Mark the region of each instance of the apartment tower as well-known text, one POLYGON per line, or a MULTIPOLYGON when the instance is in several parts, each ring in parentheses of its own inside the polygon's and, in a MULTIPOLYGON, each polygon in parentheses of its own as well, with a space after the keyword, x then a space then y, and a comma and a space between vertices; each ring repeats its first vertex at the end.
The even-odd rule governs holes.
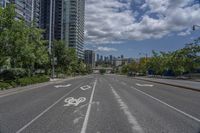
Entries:
MULTIPOLYGON (((84 59, 84 53, 83 49, 84 39, 84 22, 85 0, 52 0, 53 5, 52 10, 52 23, 51 21, 52 27, 52 36, 51 40, 63 40, 67 47, 75 48, 78 58, 83 59, 84 59)), ((45 29, 45 33, 44 35, 45 39, 49 39, 50 9, 50 0, 42 0, 41 3, 41 28, 45 29)))

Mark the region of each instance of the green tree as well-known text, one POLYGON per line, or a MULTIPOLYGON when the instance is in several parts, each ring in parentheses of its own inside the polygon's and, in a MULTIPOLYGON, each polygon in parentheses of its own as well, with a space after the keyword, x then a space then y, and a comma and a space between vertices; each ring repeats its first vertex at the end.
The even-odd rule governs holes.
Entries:
POLYGON ((19 20, 15 20, 15 15, 16 15, 14 6, 11 4, 4 9, 0 8, 0 38, 0 48, 1 54, 0 65, 10 64, 12 69, 13 68, 22 68, 26 69, 27 72, 30 77, 33 73, 35 68, 36 63, 38 65, 44 65, 48 63, 48 57, 47 50, 45 44, 45 42, 42 37, 42 30, 39 29, 34 26, 28 27, 23 19, 19 20), (11 63, 6 63, 9 61, 11 63))
POLYGON ((132 72, 138 72, 138 63, 135 62, 137 61, 133 61, 127 66, 129 67, 129 71, 132 72))
POLYGON ((15 15, 14 5, 10 4, 12 5, 9 5, 5 8, 4 9, 0 7, 0 66, 1 68, 4 64, 5 66, 6 60, 7 62, 9 58, 8 56, 8 52, 10 44, 11 39, 9 39, 13 37, 10 35, 11 31, 11 28, 14 23, 15 23, 14 18, 16 14, 15 15))
POLYGON ((127 74, 129 71, 129 66, 127 65, 123 65, 121 69, 121 74, 127 74))
POLYGON ((68 53, 67 48, 63 41, 61 41, 55 40, 53 43, 53 45, 54 53, 53 53, 56 59, 56 69, 57 73, 65 73, 66 68, 69 64, 68 60, 67 62, 68 57, 66 56, 68 56, 67 53, 67 51, 68 53))

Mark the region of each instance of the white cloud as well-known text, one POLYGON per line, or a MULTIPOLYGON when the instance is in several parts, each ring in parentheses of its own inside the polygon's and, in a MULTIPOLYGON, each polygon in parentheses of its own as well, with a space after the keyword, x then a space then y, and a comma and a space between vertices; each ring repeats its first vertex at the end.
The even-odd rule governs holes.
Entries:
POLYGON ((96 51, 103 52, 114 52, 118 50, 114 48, 104 47, 98 47, 96 51))
POLYGON ((141 40, 153 38, 161 38, 174 32, 180 35, 185 35, 190 34, 189 31, 193 24, 200 24, 200 14, 199 16, 200 9, 198 5, 193 3, 193 0, 139 0, 141 1, 135 0, 86 0, 86 21, 85 32, 86 42, 92 44, 117 43, 127 39, 132 40, 141 40), (140 5, 138 9, 134 4, 140 5))
POLYGON ((180 36, 185 36, 191 34, 191 30, 189 28, 188 30, 180 32, 180 33, 177 34, 180 36))

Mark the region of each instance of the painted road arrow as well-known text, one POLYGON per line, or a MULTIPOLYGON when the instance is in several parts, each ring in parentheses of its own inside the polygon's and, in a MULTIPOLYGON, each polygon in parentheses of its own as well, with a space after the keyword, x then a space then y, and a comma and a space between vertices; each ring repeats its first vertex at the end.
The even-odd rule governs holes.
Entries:
POLYGON ((147 84, 142 84, 136 83, 137 86, 144 87, 153 87, 155 85, 147 84))
POLYGON ((56 88, 63 88, 71 86, 71 84, 66 84, 68 85, 59 85, 53 86, 56 88))

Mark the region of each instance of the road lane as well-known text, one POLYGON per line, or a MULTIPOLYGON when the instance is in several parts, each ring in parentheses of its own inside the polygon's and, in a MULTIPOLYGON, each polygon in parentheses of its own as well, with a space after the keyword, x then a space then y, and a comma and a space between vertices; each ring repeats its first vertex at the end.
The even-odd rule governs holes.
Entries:
POLYGON ((112 85, 110 85, 111 88, 114 95, 115 95, 116 101, 117 99, 119 106, 120 104, 120 109, 122 109, 125 115, 126 115, 129 122, 132 126, 132 131, 136 133, 136 132, 139 133, 143 133, 143 129, 141 127, 139 123, 138 125, 137 118, 136 120, 135 116, 133 116, 131 112, 130 112, 128 107, 126 103, 123 101, 119 95, 112 86, 112 85))
POLYGON ((46 86, 41 88, 35 89, 28 91, 5 97, 1 98, 0 99, 0 132, 10 133, 15 132, 18 130, 30 121, 44 110, 50 106, 57 100, 62 96, 73 89, 80 84, 82 84, 92 78, 91 77, 89 78, 84 78, 67 81, 60 84, 72 84, 72 86, 65 88, 56 88, 55 89, 54 84, 46 86))
MULTIPOLYGON (((131 113, 135 114, 136 118, 138 118, 139 123, 143 125, 144 126, 142 126, 145 132, 150 132, 154 133, 165 132, 175 133, 179 132, 184 133, 196 133, 200 132, 200 123, 182 114, 155 100, 134 89, 131 89, 131 86, 137 83, 133 80, 128 83, 121 78, 117 77, 117 80, 115 79, 114 81, 113 77, 105 76, 105 79, 111 83, 118 93, 127 104, 129 107, 133 112, 131 113), (125 85, 121 82, 123 80, 128 85, 125 85), (117 81, 121 81, 120 82, 115 82, 117 81)), ((175 99, 170 99, 175 102, 177 100, 175 99)), ((158 91, 155 95, 159 95, 158 91)), ((198 110, 196 110, 197 112, 198 114, 198 110)), ((142 89, 143 87, 138 90, 142 89)), ((200 107, 198 106, 199 107, 194 107, 196 108, 200 107)), ((166 97, 168 96, 167 94, 166 97)))
MULTIPOLYGON (((179 109, 200 119, 200 97, 200 93, 195 91, 182 89, 183 88, 176 87, 160 84, 144 81, 137 80, 130 78, 119 76, 114 76, 117 80, 121 82, 125 82, 127 85, 132 86, 141 90, 148 94, 149 94, 179 109), (137 83, 142 84, 146 84, 153 85, 153 87, 145 86, 138 86, 136 85, 137 83)), ((106 76, 110 79, 113 79, 113 76, 106 76)))
POLYGON ((109 83, 105 80, 104 76, 97 76, 98 81, 97 84, 95 92, 92 106, 89 120, 86 133, 132 133, 132 124, 130 124, 126 116, 120 107, 120 106, 117 101, 114 94, 113 94, 112 90, 109 85, 109 83))
MULTIPOLYGON (((84 91, 80 89, 82 85, 83 86, 88 85, 93 86, 94 82, 94 79, 90 79, 81 83, 72 93, 68 94, 60 101, 53 107, 40 117, 34 122, 23 130, 21 133, 46 133, 46 132, 51 133, 62 133, 66 132, 69 133, 73 133, 80 132, 82 126, 83 120, 85 116, 87 107, 89 102, 89 98, 91 94, 92 90, 91 89, 86 91, 84 91), (70 106, 63 106, 66 105, 65 99, 72 97, 77 100, 78 99, 82 97, 87 98, 85 99, 87 100, 82 103, 77 104, 77 106, 73 105, 75 104, 70 104, 70 106)), ((75 101, 71 102, 74 103, 75 101)))
POLYGON ((199 112, 199 93, 165 85, 155 84, 151 87, 149 82, 135 80, 121 76, 111 75, 91 75, 91 76, 65 82, 61 84, 50 85, 39 89, 35 89, 10 96, 0 98, 0 133, 12 133, 18 131, 18 133, 61 133, 65 132, 70 133, 162 133, 200 133, 199 112), (186 115, 186 113, 198 119, 196 120, 186 115))
POLYGON ((86 133, 87 128, 88 124, 89 117, 91 109, 91 108, 93 101, 95 89, 96 89, 97 79, 96 79, 94 83, 92 92, 90 98, 89 102, 88 105, 89 103, 87 110, 83 124, 81 131, 81 133, 86 133))

